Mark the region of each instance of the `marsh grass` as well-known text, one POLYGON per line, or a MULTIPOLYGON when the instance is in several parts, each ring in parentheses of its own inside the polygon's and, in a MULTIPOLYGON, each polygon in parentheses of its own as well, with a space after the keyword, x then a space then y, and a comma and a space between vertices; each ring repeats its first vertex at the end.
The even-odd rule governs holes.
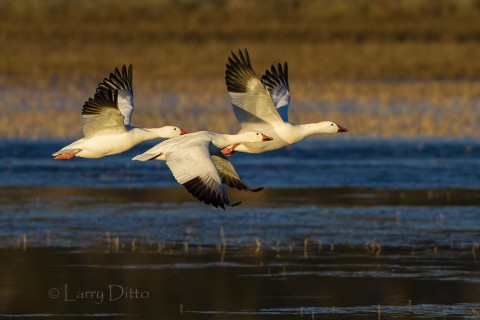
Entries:
MULTIPOLYGON (((327 82, 296 79, 292 74, 291 81, 291 89, 292 97, 290 122, 304 123, 328 120, 336 121, 351 130, 346 136, 397 137, 479 137, 480 115, 478 104, 480 89, 480 82, 438 81, 414 81, 396 82, 374 81, 337 81, 327 82)), ((189 131, 202 130, 211 130, 219 132, 236 132, 239 127, 231 109, 228 96, 224 89, 216 88, 207 83, 205 87, 212 87, 202 92, 197 82, 185 80, 182 84, 187 88, 178 92, 163 92, 155 86, 142 85, 145 80, 137 81, 136 110, 133 119, 134 125, 145 127, 156 127, 168 124, 175 124, 189 131)), ((81 116, 80 111, 86 96, 84 89, 65 94, 54 89, 30 96, 36 97, 30 101, 18 97, 18 92, 6 89, 2 96, 4 115, 0 120, 0 135, 4 137, 26 137, 35 139, 48 138, 75 138, 81 135, 81 116)))
POLYGON ((229 0, 196 1, 192 0, 172 1, 141 0, 133 2, 104 0, 93 3, 74 0, 4 1, 0 3, 0 40, 5 44, 0 51, 0 137, 57 138, 74 138, 80 135, 80 111, 84 101, 94 93, 97 83, 117 66, 132 63, 134 67, 135 103, 134 125, 146 127, 156 127, 166 124, 176 124, 190 131, 205 129, 223 132, 236 132, 238 126, 231 111, 224 81, 224 69, 230 50, 248 47, 255 70, 259 76, 272 64, 288 60, 292 96, 291 121, 302 123, 329 119, 348 127, 352 136, 364 135, 380 137, 402 136, 451 137, 479 137, 480 113, 478 108, 480 63, 480 7, 475 0, 327 1, 271 0, 262 2, 229 0))

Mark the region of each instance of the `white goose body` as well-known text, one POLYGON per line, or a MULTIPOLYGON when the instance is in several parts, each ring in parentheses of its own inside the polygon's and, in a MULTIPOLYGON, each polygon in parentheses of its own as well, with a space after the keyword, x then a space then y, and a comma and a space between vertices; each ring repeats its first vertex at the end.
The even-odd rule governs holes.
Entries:
POLYGON ((186 132, 177 127, 169 126, 158 128, 143 129, 130 126, 131 119, 134 108, 133 101, 132 66, 127 70, 124 65, 121 72, 117 69, 110 75, 109 79, 105 78, 99 85, 93 98, 86 101, 82 109, 83 123, 82 129, 84 137, 72 143, 51 155, 56 159, 67 160, 76 156, 86 158, 99 158, 124 152, 136 145, 145 141, 160 138, 170 138, 178 136, 186 132))
MULTIPOLYGON (((258 127, 258 130, 273 138, 273 141, 266 143, 243 143, 235 147, 234 150, 237 151, 249 153, 261 153, 282 148, 302 140, 306 137, 318 133, 323 133, 329 130, 333 123, 328 121, 310 124, 298 125, 286 122, 281 123, 274 126, 267 123, 261 124, 256 124, 255 127, 258 127)), ((336 124, 333 130, 336 130, 336 124)), ((242 132, 246 129, 243 129, 239 132, 242 132)))
POLYGON ((254 191, 245 186, 232 165, 221 153, 221 149, 229 145, 246 142, 259 142, 272 140, 261 132, 245 132, 235 135, 219 134, 206 131, 201 131, 184 135, 164 141, 143 153, 133 158, 133 160, 143 161, 154 160, 165 160, 176 180, 181 184, 194 196, 200 200, 215 207, 225 208, 225 205, 232 206, 222 185, 224 183, 237 189, 254 191))
POLYGON ((121 133, 103 134, 95 135, 89 138, 82 138, 66 146, 57 152, 53 154, 54 157, 62 154, 74 152, 76 157, 89 158, 101 158, 106 156, 118 154, 127 151, 136 145, 142 142, 158 138, 162 138, 170 136, 176 136, 176 130, 181 130, 173 127, 166 127, 162 128, 154 128, 150 129, 136 128, 132 128, 129 130, 121 133))
POLYGON ((228 155, 236 151, 251 153, 260 153, 281 148, 297 142, 313 134, 344 132, 349 131, 334 122, 328 121, 297 125, 288 122, 288 108, 290 101, 287 64, 285 62, 284 69, 279 63, 278 70, 272 65, 271 71, 267 70, 261 81, 256 76, 252 68, 248 53, 245 49, 245 55, 239 50, 239 58, 233 53, 228 59, 225 78, 234 113, 241 126, 240 132, 250 131, 254 128, 272 137, 273 141, 267 144, 253 143, 246 143, 230 146, 223 151, 228 155))

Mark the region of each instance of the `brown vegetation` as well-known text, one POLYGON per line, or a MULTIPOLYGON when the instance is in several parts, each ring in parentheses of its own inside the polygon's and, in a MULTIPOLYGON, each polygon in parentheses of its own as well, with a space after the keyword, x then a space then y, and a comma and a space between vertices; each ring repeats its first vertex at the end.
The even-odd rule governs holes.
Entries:
POLYGON ((189 130, 208 129, 217 131, 234 132, 238 127, 230 109, 224 82, 224 67, 230 51, 248 47, 258 76, 273 63, 289 61, 292 98, 292 121, 305 122, 328 119, 338 122, 351 129, 350 135, 394 136, 479 137, 480 113, 477 104, 480 86, 477 79, 480 72, 480 3, 475 0, 402 0, 397 1, 367 0, 351 1, 303 0, 253 1, 227 0, 196 1, 192 0, 168 1, 139 0, 134 2, 101 0, 96 2, 47 0, 11 1, 0 2, 0 39, 3 44, 0 53, 0 106, 3 116, 0 120, 0 137, 77 137, 80 133, 80 110, 83 103, 93 92, 98 82, 117 66, 130 63, 134 64, 134 80, 137 110, 134 115, 134 124, 149 127, 175 123, 189 130))

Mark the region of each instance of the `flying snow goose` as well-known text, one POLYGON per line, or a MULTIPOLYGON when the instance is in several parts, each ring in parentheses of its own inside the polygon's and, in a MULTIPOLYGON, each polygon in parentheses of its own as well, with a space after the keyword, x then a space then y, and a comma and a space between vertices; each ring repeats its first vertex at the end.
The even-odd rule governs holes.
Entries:
POLYGON ((288 80, 288 67, 285 62, 284 69, 279 63, 278 70, 273 65, 270 72, 268 69, 260 82, 253 70, 247 50, 245 50, 245 56, 240 49, 238 58, 232 51, 232 56, 228 58, 225 76, 227 88, 231 99, 234 113, 241 126, 240 132, 250 131, 254 128, 263 132, 273 138, 272 142, 267 144, 255 143, 244 143, 230 146, 222 151, 229 156, 235 151, 251 153, 260 153, 281 148, 299 141, 310 135, 322 133, 328 133, 347 132, 347 129, 333 122, 329 121, 298 125, 288 122, 288 108, 290 101, 290 96, 288 80))
POLYGON ((130 126, 131 119, 134 108, 133 99, 132 72, 132 64, 128 67, 128 73, 125 64, 120 72, 118 68, 99 84, 94 97, 86 101, 82 109, 83 123, 82 129, 84 137, 72 143, 52 154, 54 159, 61 160, 71 159, 76 156, 86 158, 98 158, 121 153, 144 141, 160 138, 170 138, 178 136, 187 132, 175 126, 166 126, 159 128, 139 128, 130 126))
POLYGON ((240 190, 257 191, 261 189, 252 190, 245 185, 238 175, 233 166, 222 153, 221 149, 236 143, 253 142, 262 142, 272 140, 272 138, 260 132, 245 132, 235 135, 221 134, 205 131, 201 131, 173 138, 160 143, 142 154, 135 156, 133 160, 143 161, 154 160, 165 160, 177 182, 183 185, 196 198, 208 204, 225 209, 225 205, 232 206, 239 204, 232 204, 228 198, 222 183, 240 190))

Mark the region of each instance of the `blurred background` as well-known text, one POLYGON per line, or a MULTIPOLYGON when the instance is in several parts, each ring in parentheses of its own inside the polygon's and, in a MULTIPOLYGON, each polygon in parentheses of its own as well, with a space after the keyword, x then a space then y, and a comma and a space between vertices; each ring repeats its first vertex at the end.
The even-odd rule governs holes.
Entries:
POLYGON ((219 0, 202 1, 188 0, 87 1, 73 0, 1 0, 0 5, 0 104, 2 111, 0 122, 0 136, 31 139, 80 137, 81 105, 93 94, 98 83, 118 66, 133 64, 136 111, 134 115, 134 126, 156 127, 166 124, 176 124, 190 131, 202 129, 224 132, 236 132, 238 126, 231 110, 224 79, 225 64, 231 51, 248 48, 256 74, 260 76, 273 64, 289 62, 291 98, 291 122, 314 122, 329 119, 350 128, 349 137, 400 137, 479 138, 480 110, 478 103, 480 92, 480 0, 267 0, 263 1, 219 0))

